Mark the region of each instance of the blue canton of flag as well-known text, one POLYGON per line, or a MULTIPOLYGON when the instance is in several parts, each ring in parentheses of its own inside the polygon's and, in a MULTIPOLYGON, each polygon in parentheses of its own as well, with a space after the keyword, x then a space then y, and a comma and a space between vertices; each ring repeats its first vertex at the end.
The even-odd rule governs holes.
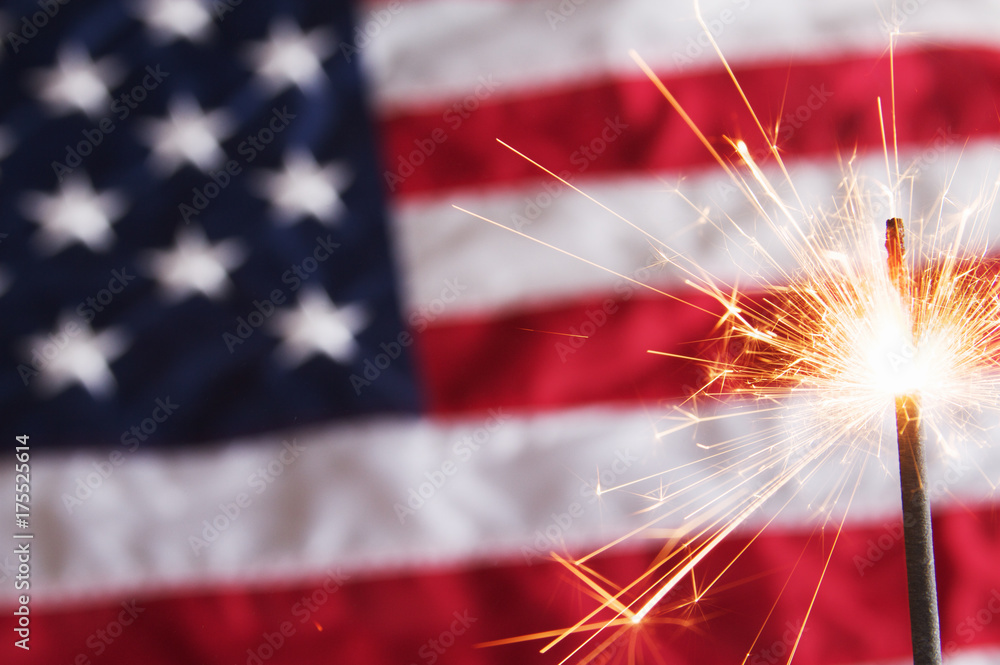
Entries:
POLYGON ((205 3, 189 0, 82 3, 8 2, 3 33, 6 51, 0 64, 0 192, 0 294, 3 420, 16 422, 46 446, 139 441, 153 443, 215 440, 358 414, 416 410, 418 402, 407 349, 401 347, 376 384, 360 392, 351 382, 385 342, 398 339, 402 329, 375 157, 375 143, 358 65, 339 52, 352 27, 349 3, 205 3), (150 431, 167 412, 172 416, 153 437, 150 431))

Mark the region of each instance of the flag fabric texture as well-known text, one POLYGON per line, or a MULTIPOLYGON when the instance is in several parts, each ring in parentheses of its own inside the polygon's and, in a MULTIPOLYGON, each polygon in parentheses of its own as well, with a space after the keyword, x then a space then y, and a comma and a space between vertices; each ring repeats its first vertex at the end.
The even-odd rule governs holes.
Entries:
MULTIPOLYGON (((600 604, 596 592, 552 558, 590 552, 646 524, 640 495, 602 490, 704 457, 704 446, 778 426, 721 404, 697 427, 671 429, 706 376, 689 357, 712 335, 721 307, 675 270, 623 216, 723 282, 747 288, 766 280, 758 256, 779 246, 701 142, 627 54, 633 48, 652 65, 716 150, 738 137, 775 173, 741 91, 773 135, 806 204, 829 205, 840 195, 845 162, 885 175, 878 98, 893 114, 900 161, 916 183, 910 206, 921 214, 990 200, 1000 131, 1000 12, 988 2, 919 0, 881 7, 860 0, 826 5, 757 0, 703 2, 700 25, 689 3, 524 0, 251 3, 238 0, 12 1, 0 8, 0 281, 4 519, 0 597, 4 663, 361 663, 378 664, 618 662, 735 663, 904 663, 911 659, 897 471, 875 453, 863 469, 831 465, 809 480, 823 487, 851 472, 851 501, 829 506, 805 489, 750 517, 670 594, 646 624, 573 652, 590 632, 538 650, 600 604), (749 233, 724 235, 713 221, 729 217, 749 233), (889 25, 899 27, 890 95, 889 25), (731 81, 708 35, 718 41, 742 88, 731 81), (546 639, 482 646, 533 632, 546 639), (603 209, 530 160, 607 205, 603 209), (504 231, 453 206, 487 217, 517 232, 504 231)), ((1000 521, 994 489, 1000 481, 1000 440, 986 412, 979 444, 931 469, 942 637, 947 663, 1000 663, 1000 521)), ((587 564, 610 591, 626 585, 656 561, 671 523, 657 535, 628 539, 587 564)), ((709 474, 708 495, 727 493, 725 476, 709 474)))

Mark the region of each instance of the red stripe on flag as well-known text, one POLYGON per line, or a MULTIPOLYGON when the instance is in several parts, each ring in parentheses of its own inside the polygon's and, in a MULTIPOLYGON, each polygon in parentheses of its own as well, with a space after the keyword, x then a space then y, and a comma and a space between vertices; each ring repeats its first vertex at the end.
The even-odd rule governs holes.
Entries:
MULTIPOLYGON (((544 309, 511 313, 499 318, 457 319, 429 327, 417 336, 416 351, 424 379, 430 412, 441 415, 506 407, 528 410, 546 410, 594 403, 677 402, 706 387, 710 379, 710 363, 719 358, 720 321, 726 311, 722 303, 703 292, 674 290, 673 297, 635 292, 630 285, 624 290, 616 289, 621 299, 595 297, 544 309)), ((775 307, 760 293, 741 293, 737 302, 750 322, 767 319, 767 312, 775 307)), ((1000 272, 1000 260, 979 258, 975 273, 983 279, 1000 272)), ((726 392, 726 385, 712 385, 711 392, 726 392)))
MULTIPOLYGON (((477 643, 572 625, 595 605, 569 574, 552 562, 530 564, 517 563, 477 569, 422 570, 420 574, 364 579, 327 578, 295 589, 193 593, 165 599, 123 598, 120 602, 59 612, 32 605, 30 652, 17 652, 23 663, 141 663, 152 665, 192 662, 263 665, 339 662, 394 665, 417 663, 480 665, 507 663, 556 663, 567 653, 565 646, 540 656, 541 641, 478 649, 477 643)), ((766 531, 699 602, 691 605, 691 584, 685 583, 652 614, 653 623, 642 630, 656 633, 658 654, 671 664, 740 663, 748 652, 752 663, 786 662, 792 636, 801 624, 834 535, 833 528, 796 532, 766 531), (779 608, 754 646, 754 637, 791 574, 779 608), (688 627, 663 622, 667 619, 688 619, 688 627)), ((881 525, 849 528, 841 535, 794 661, 798 665, 908 659, 909 637, 903 548, 898 520, 881 525)), ((943 641, 946 653, 983 645, 1000 646, 1000 521, 994 507, 938 509, 934 525, 943 641)), ((595 564, 602 573, 621 584, 644 572, 657 549, 608 556, 595 564)), ((729 539, 699 568, 698 585, 723 568, 748 543, 745 535, 729 539)), ((616 662, 623 662, 630 636, 615 644, 616 662)), ((14 651, 9 628, 2 650, 10 656, 14 651)), ((650 654, 640 638, 639 653, 650 654)))
MULTIPOLYGON (((503 99, 502 81, 483 79, 479 93, 451 103, 383 121, 385 180, 391 192, 405 194, 440 191, 460 187, 495 186, 540 177, 538 169, 495 144, 500 137, 550 169, 568 174, 640 173, 710 165, 711 156, 648 80, 638 77, 600 82, 594 85, 503 99)), ((773 130, 778 119, 777 144, 788 155, 833 157, 837 151, 882 149, 876 99, 881 95, 888 123, 889 63, 886 55, 868 57, 739 68, 736 75, 761 120, 773 130)), ((1000 124, 993 104, 969 101, 1000 97, 1000 51, 980 48, 938 49, 898 53, 895 58, 897 127, 899 145, 917 149, 945 142, 958 144, 971 136, 1000 135, 1000 124)), ((696 123, 725 156, 733 153, 723 136, 744 138, 755 153, 766 159, 766 147, 727 74, 722 70, 669 78, 665 82, 696 123)))
POLYGON ((545 410, 596 402, 623 402, 631 406, 639 401, 676 400, 705 384, 701 363, 647 353, 652 350, 699 358, 723 310, 721 305, 709 296, 692 291, 682 295, 683 302, 660 296, 632 296, 627 300, 591 299, 493 319, 469 319, 432 326, 417 336, 417 353, 431 413, 443 414, 503 407, 545 410))

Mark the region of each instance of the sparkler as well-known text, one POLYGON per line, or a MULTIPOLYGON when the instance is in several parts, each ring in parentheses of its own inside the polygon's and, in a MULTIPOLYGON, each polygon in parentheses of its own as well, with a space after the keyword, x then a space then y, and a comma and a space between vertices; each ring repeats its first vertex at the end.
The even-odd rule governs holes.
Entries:
MULTIPOLYGON (((952 446, 945 432, 949 425, 966 426, 965 408, 996 409, 1000 393, 1000 375, 995 359, 1000 351, 1000 284, 978 219, 992 206, 998 184, 980 202, 949 218, 941 201, 934 228, 925 220, 910 249, 919 260, 907 262, 901 218, 888 219, 883 253, 871 201, 849 161, 843 183, 845 196, 832 214, 809 210, 799 198, 775 142, 780 127, 768 129, 760 122, 721 52, 709 36, 768 146, 769 154, 793 196, 787 201, 762 170, 742 140, 730 140, 732 160, 717 150, 649 66, 634 52, 633 58, 758 212, 790 261, 756 242, 738 221, 730 219, 735 234, 754 244, 770 273, 758 298, 740 297, 736 286, 722 283, 646 232, 668 263, 686 275, 686 284, 714 298, 722 311, 717 326, 717 359, 687 358, 704 364, 708 376, 694 398, 711 400, 735 397, 766 423, 753 435, 706 445, 706 459, 724 470, 705 474, 684 466, 601 491, 633 491, 649 500, 647 523, 602 549, 574 560, 557 558, 599 602, 596 608, 567 629, 525 637, 551 639, 542 650, 547 651, 573 634, 590 634, 563 662, 585 653, 584 663, 630 630, 689 607, 718 584, 728 568, 702 584, 693 601, 666 601, 673 591, 725 539, 767 502, 777 502, 794 481, 807 482, 823 464, 853 464, 857 473, 847 474, 823 498, 820 509, 830 523, 835 505, 846 501, 845 518, 865 464, 880 457, 881 426, 894 406, 895 413, 914 664, 941 663, 923 426, 941 447, 952 446), (626 538, 659 530, 669 534, 661 555, 641 577, 622 587, 613 587, 590 569, 589 560, 626 538), (794 401, 804 401, 806 417, 795 418, 790 437, 784 427, 765 424, 794 401), (641 493, 637 488, 647 481, 660 481, 657 489, 641 493), (676 473, 685 484, 676 491, 670 485, 676 473)), ((882 188, 893 210, 907 177, 891 177, 889 144, 883 130, 885 161, 892 185, 882 188)), ((678 411, 681 422, 663 435, 706 421, 696 410, 678 411)), ((509 148, 587 198, 594 199, 522 153, 509 148)), ((825 574, 844 523, 841 518, 821 575, 825 574)), ((788 655, 792 660, 805 627, 805 620, 788 655)), ((564 249, 546 245, 565 254, 590 262, 564 249)), ((817 585, 804 619, 816 602, 817 585)), ((794 491, 778 509, 791 503, 794 491)), ((893 129, 893 155, 898 165, 893 129)))
MULTIPOLYGON (((942 661, 931 521, 930 498, 926 491, 927 469, 924 446, 920 431, 920 410, 919 396, 914 394, 896 395, 895 406, 904 534, 904 543, 907 573, 908 595, 914 665, 940 665, 942 661)), ((890 278, 904 300, 909 296, 910 282, 904 259, 904 228, 902 219, 893 218, 886 221, 886 245, 890 278)))

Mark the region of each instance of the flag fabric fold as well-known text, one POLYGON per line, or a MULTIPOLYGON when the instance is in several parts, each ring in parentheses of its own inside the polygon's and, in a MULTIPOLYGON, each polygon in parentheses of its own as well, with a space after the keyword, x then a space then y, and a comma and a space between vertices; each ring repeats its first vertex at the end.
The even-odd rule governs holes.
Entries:
MULTIPOLYGON (((940 205, 976 205, 995 196, 1000 13, 987 2, 907 2, 880 8, 859 0, 828 6, 724 0, 693 5, 649 2, 382 0, 360 3, 137 0, 91 3, 12 1, 0 8, 0 355, 0 406, 6 440, 0 487, 9 507, 0 578, 4 662, 71 663, 495 663, 624 662, 865 664, 908 662, 910 650, 898 486, 881 450, 859 463, 830 464, 778 492, 665 597, 646 626, 572 635, 544 653, 539 650, 600 605, 599 594, 558 561, 625 540, 585 565, 611 593, 646 573, 672 546, 673 522, 651 522, 644 492, 604 491, 676 466, 698 468, 701 495, 729 501, 733 479, 703 461, 713 445, 752 435, 784 441, 801 408, 755 416, 736 400, 689 401, 709 380, 703 362, 726 308, 678 266, 698 270, 759 300, 763 284, 788 277, 762 268, 761 255, 792 261, 779 237, 628 55, 632 48, 659 74, 726 164, 739 169, 732 141, 742 139, 765 170, 780 175, 757 121, 769 131, 804 208, 815 211, 842 198, 845 166, 881 183, 894 143, 914 192, 910 205, 928 220, 940 205), (883 142, 878 99, 894 127, 883 142), (741 88, 729 76, 708 35, 718 42, 741 88), (830 507, 825 500, 841 485, 854 489, 830 507), (889 25, 899 29, 890 61, 889 25)), ((995 491, 1000 475, 995 415, 968 411, 982 437, 957 456, 937 455, 930 473, 943 645, 947 663, 1000 663, 1000 529, 995 491)), ((872 193, 873 229, 892 214, 872 193)))

